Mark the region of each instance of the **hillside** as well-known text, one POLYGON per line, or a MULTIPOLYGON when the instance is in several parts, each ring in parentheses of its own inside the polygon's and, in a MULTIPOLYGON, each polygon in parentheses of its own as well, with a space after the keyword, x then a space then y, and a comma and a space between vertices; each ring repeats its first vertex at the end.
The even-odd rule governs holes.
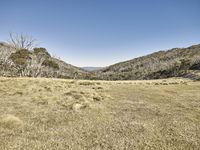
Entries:
POLYGON ((45 48, 35 48, 31 51, 29 51, 25 49, 18 49, 18 50, 9 45, 5 43, 0 43, 0 76, 13 77, 18 76, 39 77, 45 77, 66 78, 84 78, 88 73, 82 69, 66 63, 63 61, 56 58, 52 57, 51 56, 45 48))
POLYGON ((36 77, 43 77, 66 78, 89 79, 112 80, 133 80, 140 79, 138 80, 151 79, 157 79, 173 77, 184 77, 196 80, 200 80, 200 45, 194 45, 190 47, 186 48, 176 48, 166 51, 161 51, 145 56, 137 58, 127 61, 118 63, 105 68, 93 68, 89 67, 83 68, 79 68, 72 65, 68 64, 61 60, 56 58, 51 57, 51 56, 45 48, 34 48, 31 52, 25 49, 17 50, 5 43, 0 43, 0 76, 11 77, 21 76, 36 77))
POLYGON ((192 149, 197 150, 200 146, 200 94, 199 90, 200 86, 200 82, 183 79, 175 79, 136 81, 92 81, 37 78, 0 78, 0 150, 44 150, 106 150, 127 150, 160 149, 173 150, 171 149, 181 150, 192 149))
POLYGON ((137 58, 127 61, 118 63, 110 66, 99 71, 94 72, 92 78, 96 79, 115 80, 126 80, 147 79, 155 79, 172 77, 181 76, 190 77, 193 72, 193 77, 195 72, 195 71, 192 70, 200 70, 200 45, 195 45, 187 48, 176 48, 166 51, 161 51, 145 56, 137 58))

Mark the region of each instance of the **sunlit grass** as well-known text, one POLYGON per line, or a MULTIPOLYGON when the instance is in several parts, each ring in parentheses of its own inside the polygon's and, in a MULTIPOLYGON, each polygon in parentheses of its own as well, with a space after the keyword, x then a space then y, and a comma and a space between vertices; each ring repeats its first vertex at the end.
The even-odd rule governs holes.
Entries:
POLYGON ((200 82, 195 82, 184 79, 171 79, 159 80, 137 81, 97 81, 71 80, 36 78, 0 78, 0 149, 75 149, 148 149, 198 149, 200 145, 200 82))

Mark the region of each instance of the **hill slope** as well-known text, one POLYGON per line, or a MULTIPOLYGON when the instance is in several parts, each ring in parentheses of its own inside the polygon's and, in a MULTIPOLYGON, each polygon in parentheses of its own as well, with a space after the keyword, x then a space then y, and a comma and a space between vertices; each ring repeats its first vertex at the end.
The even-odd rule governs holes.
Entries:
POLYGON ((85 70, 66 63, 63 61, 52 57, 45 48, 36 48, 30 51, 24 49, 18 50, 10 46, 5 43, 0 43, 0 76, 18 76, 41 77, 69 78, 89 79, 118 80, 155 79, 173 77, 181 76, 197 80, 200 80, 199 69, 200 71, 200 45, 196 45, 186 48, 176 48, 166 51, 161 51, 145 56, 137 58, 127 61, 115 64, 105 68, 95 71, 89 72, 85 70))
POLYGON ((19 76, 40 77, 45 77, 66 78, 84 78, 88 73, 82 69, 66 63, 63 61, 56 58, 52 57, 51 56, 45 48, 36 48, 32 50, 34 51, 29 51, 25 49, 17 50, 9 45, 5 43, 0 43, 0 76, 19 76))
POLYGON ((200 45, 196 45, 186 48, 176 48, 166 51, 161 51, 145 56, 137 58, 127 61, 115 64, 108 67, 99 71, 94 72, 93 78, 95 79, 116 80, 125 80, 146 79, 152 79, 165 78, 177 76, 186 76, 188 72, 191 72, 188 70, 200 70, 200 45))

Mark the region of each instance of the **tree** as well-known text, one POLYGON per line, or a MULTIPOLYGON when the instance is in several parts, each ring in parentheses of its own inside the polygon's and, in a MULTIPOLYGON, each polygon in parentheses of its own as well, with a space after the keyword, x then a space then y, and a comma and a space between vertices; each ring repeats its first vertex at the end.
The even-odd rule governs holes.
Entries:
POLYGON ((36 48, 37 43, 36 45, 36 39, 35 39, 31 36, 26 34, 20 33, 22 34, 14 33, 10 33, 10 39, 8 40, 9 44, 16 48, 17 49, 23 49, 32 50, 35 46, 36 48))
POLYGON ((37 77, 41 75, 42 73, 42 67, 43 69, 42 63, 43 63, 45 59, 46 58, 41 55, 32 55, 30 56, 31 58, 27 63, 27 65, 25 69, 23 70, 22 75, 22 76, 26 76, 37 77))
POLYGON ((14 62, 13 64, 12 60, 9 59, 10 56, 13 51, 11 47, 4 43, 0 43, 0 75, 4 75, 2 76, 6 75, 5 76, 9 74, 10 75, 12 74, 9 72, 14 72, 17 70, 15 69, 12 70, 11 68, 14 66, 14 62))

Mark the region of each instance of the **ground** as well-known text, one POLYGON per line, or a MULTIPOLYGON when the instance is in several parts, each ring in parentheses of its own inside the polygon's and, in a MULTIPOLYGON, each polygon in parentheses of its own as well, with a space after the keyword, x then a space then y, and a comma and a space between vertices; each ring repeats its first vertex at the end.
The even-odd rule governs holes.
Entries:
POLYGON ((200 82, 190 80, 173 78, 174 79, 141 81, 104 81, 70 80, 55 79, 35 78, 0 78, 0 149, 3 150, 33 150, 39 150, 43 149, 60 150, 73 149, 71 150, 108 149, 118 150, 145 149, 199 149, 200 145, 200 82))

